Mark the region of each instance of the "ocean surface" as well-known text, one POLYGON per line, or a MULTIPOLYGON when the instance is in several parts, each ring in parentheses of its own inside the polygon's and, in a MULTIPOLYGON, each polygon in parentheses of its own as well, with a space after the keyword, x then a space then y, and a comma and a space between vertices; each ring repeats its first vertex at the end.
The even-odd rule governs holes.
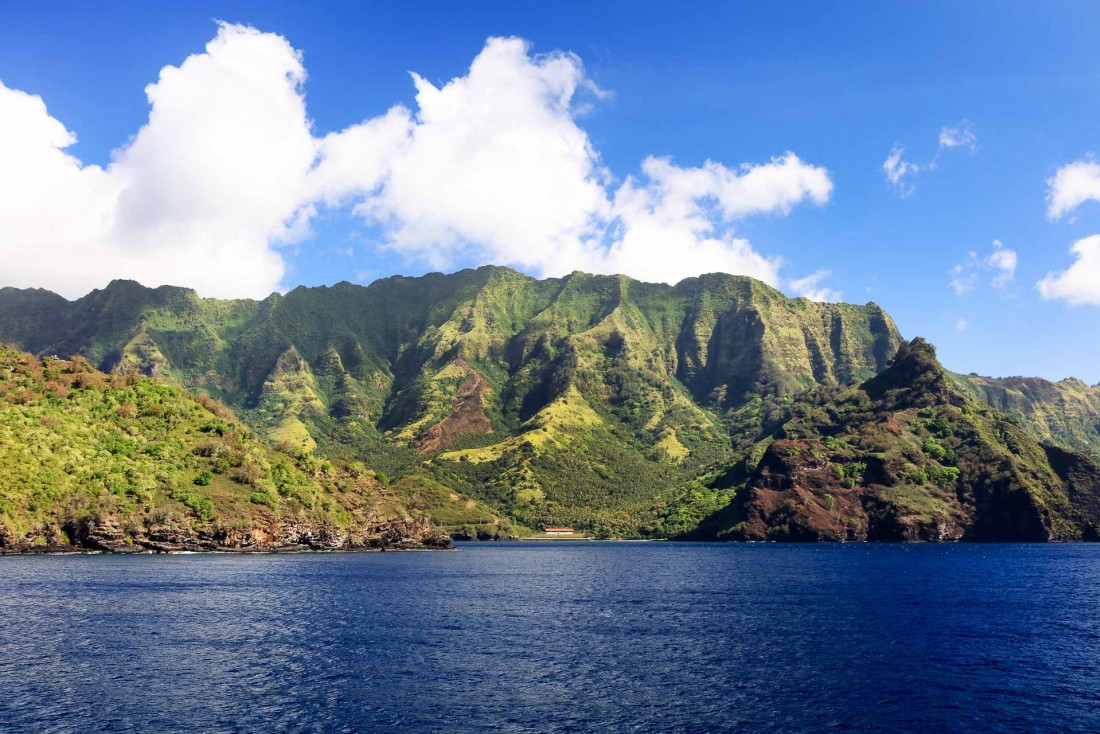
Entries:
POLYGON ((458 552, 358 554, 0 557, 0 731, 6 732, 1003 732, 1100 732, 1100 545, 833 545, 528 542, 461 544, 458 552))

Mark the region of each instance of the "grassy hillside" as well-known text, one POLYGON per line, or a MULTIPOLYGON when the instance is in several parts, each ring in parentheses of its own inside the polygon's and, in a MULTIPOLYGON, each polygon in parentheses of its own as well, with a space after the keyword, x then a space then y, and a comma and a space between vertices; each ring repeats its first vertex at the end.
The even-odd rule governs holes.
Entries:
POLYGON ((438 534, 424 515, 409 509, 399 494, 386 488, 360 463, 334 463, 303 452, 294 456, 273 450, 218 402, 205 397, 193 398, 178 387, 134 374, 105 375, 83 359, 39 358, 0 344, 0 546, 67 545, 116 549, 201 547, 262 548, 296 545, 319 547, 353 547, 403 542, 438 542, 438 534))
MULTIPOLYGON (((117 376, 135 372, 222 400, 253 430, 315 483, 329 481, 312 466, 360 467, 398 507, 417 509, 458 537, 501 537, 555 525, 571 525, 600 537, 666 537, 691 530, 706 518, 712 533, 735 537, 963 537, 1083 537, 1092 531, 1066 488, 1092 471, 1074 452, 1100 452, 1100 391, 1073 380, 991 379, 944 373, 934 361, 916 370, 923 347, 910 345, 883 375, 902 342, 891 318, 876 305, 824 304, 790 298, 754 279, 712 273, 671 286, 582 273, 539 281, 506 268, 486 267, 458 273, 295 290, 260 301, 205 300, 188 290, 118 281, 73 303, 43 291, 0 290, 0 337, 46 355, 78 353, 90 365, 117 376), (920 390, 919 406, 900 407, 875 390, 894 379, 891 395, 920 390), (826 508, 806 532, 799 510, 815 504, 826 508), (988 504, 1011 515, 987 526, 988 504), (899 381, 906 364, 915 383, 899 381)), ((343 505, 298 507, 283 497, 278 511, 319 512, 333 525, 343 505)), ((251 507, 232 510, 250 523, 251 507)))

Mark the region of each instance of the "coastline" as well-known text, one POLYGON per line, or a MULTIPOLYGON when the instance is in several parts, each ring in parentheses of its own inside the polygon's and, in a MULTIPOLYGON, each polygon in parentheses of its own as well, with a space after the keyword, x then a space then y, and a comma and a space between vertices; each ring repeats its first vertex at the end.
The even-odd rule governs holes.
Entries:
POLYGON ((241 555, 264 554, 337 553, 363 553, 440 551, 457 550, 450 541, 443 543, 396 542, 371 545, 360 545, 331 546, 303 544, 292 544, 276 546, 243 547, 237 546, 137 543, 91 547, 68 545, 42 545, 24 544, 16 546, 0 547, 0 556, 85 555, 175 555, 228 554, 241 555))

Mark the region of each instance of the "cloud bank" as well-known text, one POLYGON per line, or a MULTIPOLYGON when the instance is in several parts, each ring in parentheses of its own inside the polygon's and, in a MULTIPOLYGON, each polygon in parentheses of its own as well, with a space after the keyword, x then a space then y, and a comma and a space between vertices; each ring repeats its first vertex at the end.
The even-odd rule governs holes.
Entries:
POLYGON ((2 285, 48 287, 72 298, 117 277, 193 286, 206 296, 263 296, 280 287, 286 268, 280 246, 307 238, 311 220, 322 207, 351 207, 366 225, 379 230, 385 247, 441 269, 469 259, 513 265, 540 275, 559 275, 578 269, 670 282, 712 270, 746 274, 823 299, 839 294, 820 286, 824 271, 785 282, 780 259, 762 254, 733 230, 738 220, 755 215, 785 215, 800 203, 826 204, 833 188, 828 172, 788 152, 760 164, 679 166, 667 158, 646 157, 638 173, 616 183, 576 119, 583 100, 603 96, 572 53, 532 55, 526 42, 513 38, 491 38, 464 75, 438 87, 414 73, 416 111, 400 106, 343 130, 316 137, 305 106, 303 57, 282 36, 222 23, 204 52, 164 69, 146 91, 150 106, 148 121, 105 167, 86 165, 65 151, 77 139, 36 96, 0 85, 0 248, 2 285))
MULTIPOLYGON (((1100 234, 1078 239, 1069 249, 1075 260, 1067 269, 1048 273, 1036 286, 1042 298, 1050 300, 1064 300, 1073 305, 1100 305, 1100 234)), ((1052 220, 1058 220, 1075 213, 1078 207, 1090 201, 1100 202, 1100 165, 1091 154, 1085 158, 1063 165, 1047 182, 1048 217, 1052 220)))

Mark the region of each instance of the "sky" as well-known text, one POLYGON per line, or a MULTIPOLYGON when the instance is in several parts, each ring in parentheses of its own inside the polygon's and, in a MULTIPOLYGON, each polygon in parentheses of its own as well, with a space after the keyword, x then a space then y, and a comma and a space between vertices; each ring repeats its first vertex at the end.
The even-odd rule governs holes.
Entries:
POLYGON ((931 339, 946 366, 959 372, 1100 380, 1100 130, 1100 55, 1095 53, 1100 7, 1089 3, 646 3, 280 3, 276 2, 26 3, 0 0, 0 286, 44 287, 73 299, 116 278, 193 287, 206 297, 256 297, 297 287, 503 263, 542 278, 583 270, 668 282, 713 271, 752 275, 793 296, 883 305, 905 336, 931 339))

